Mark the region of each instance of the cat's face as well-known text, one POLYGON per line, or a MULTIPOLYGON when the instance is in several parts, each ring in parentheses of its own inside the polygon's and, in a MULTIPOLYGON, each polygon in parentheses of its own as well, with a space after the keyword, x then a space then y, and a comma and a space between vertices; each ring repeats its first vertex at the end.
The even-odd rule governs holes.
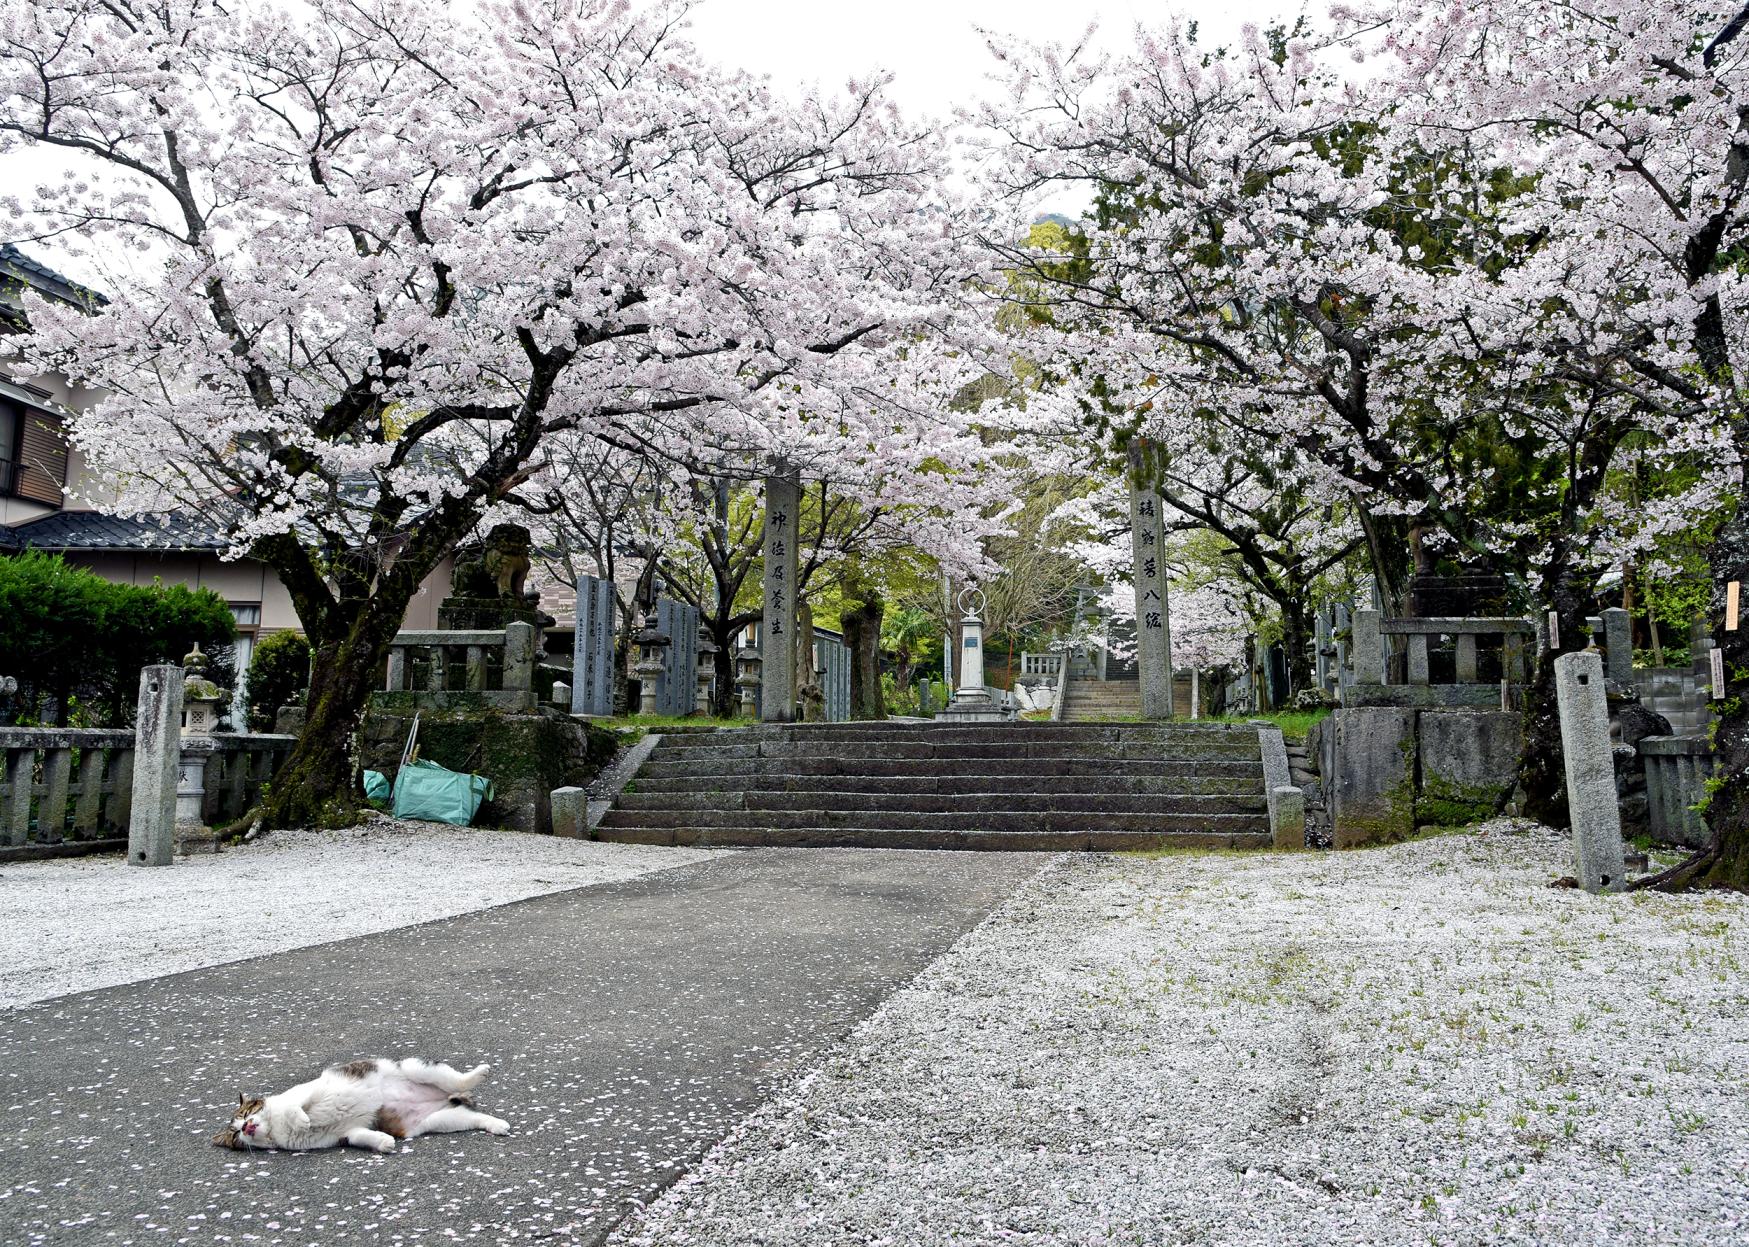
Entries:
POLYGON ((259 1097, 249 1098, 239 1092, 238 1105, 228 1125, 213 1138, 213 1142, 217 1145, 238 1150, 243 1150, 266 1145, 265 1100, 259 1097))

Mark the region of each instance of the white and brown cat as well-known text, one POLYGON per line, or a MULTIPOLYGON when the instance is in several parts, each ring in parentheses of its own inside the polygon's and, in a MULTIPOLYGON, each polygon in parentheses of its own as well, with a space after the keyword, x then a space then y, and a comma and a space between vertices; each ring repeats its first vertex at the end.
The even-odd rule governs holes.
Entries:
POLYGON ((254 1098, 239 1095, 239 1104, 228 1126, 213 1138, 215 1144, 240 1150, 261 1149, 306 1150, 346 1145, 382 1152, 395 1152, 398 1141, 423 1135, 480 1129, 499 1136, 509 1132, 508 1122, 475 1110, 469 1095, 491 1068, 483 1063, 465 1072, 413 1058, 404 1060, 364 1059, 326 1068, 318 1077, 277 1094, 254 1098))

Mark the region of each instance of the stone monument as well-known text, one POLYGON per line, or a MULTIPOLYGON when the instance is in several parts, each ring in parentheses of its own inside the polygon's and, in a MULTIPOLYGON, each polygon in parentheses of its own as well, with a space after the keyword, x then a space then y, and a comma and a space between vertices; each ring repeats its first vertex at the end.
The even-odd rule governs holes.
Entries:
POLYGON ((1168 589, 1160 498, 1154 490, 1143 488, 1140 447, 1131 451, 1131 509, 1134 598, 1137 640, 1137 658, 1142 714, 1147 719, 1168 719, 1174 716, 1168 589))
POLYGON ((984 684, 984 662, 981 613, 985 604, 984 594, 974 587, 960 591, 957 604, 961 612, 961 675, 959 687, 946 707, 935 716, 938 722, 959 723, 1008 722, 1014 715, 994 698, 984 684))
POLYGON ((487 534, 482 545, 460 551, 452 573, 451 595, 438 604, 438 629, 449 631, 498 630, 513 622, 529 622, 538 632, 553 625, 554 619, 540 610, 538 592, 525 587, 531 564, 531 535, 525 527, 507 523, 495 525, 487 534))
POLYGON ((793 643, 796 631, 796 581, 798 573, 797 541, 799 532, 800 481, 781 466, 766 478, 765 501, 762 652, 761 681, 761 720, 768 722, 793 722, 796 712, 797 690, 793 643))

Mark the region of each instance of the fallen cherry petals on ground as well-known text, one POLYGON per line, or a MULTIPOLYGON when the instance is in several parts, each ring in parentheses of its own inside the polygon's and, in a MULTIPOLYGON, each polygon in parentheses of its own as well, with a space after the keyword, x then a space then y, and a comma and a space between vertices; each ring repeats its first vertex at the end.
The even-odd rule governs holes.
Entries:
POLYGON ((1749 1240, 1749 898, 1731 895, 1589 895, 1546 885, 1572 868, 1570 840, 1534 825, 1503 820, 1466 833, 1341 854, 1215 854, 1062 858, 883 1006, 823 1066, 740 1125, 703 1163, 615 1237, 622 1244, 1297 1244, 1719 1244, 1749 1240))
POLYGON ((344 831, 281 831, 221 852, 177 857, 169 867, 132 867, 119 855, 0 865, 0 1008, 469 913, 545 893, 624 879, 709 858, 710 851, 610 844, 379 817, 344 831))

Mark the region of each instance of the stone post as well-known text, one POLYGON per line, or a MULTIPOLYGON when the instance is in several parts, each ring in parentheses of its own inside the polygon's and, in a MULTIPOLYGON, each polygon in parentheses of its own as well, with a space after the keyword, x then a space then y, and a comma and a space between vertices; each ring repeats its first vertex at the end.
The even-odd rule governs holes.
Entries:
POLYGON ((1147 719, 1170 719, 1174 714, 1167 573, 1161 518, 1161 500, 1152 489, 1143 489, 1140 447, 1132 447, 1130 496, 1132 531, 1133 581, 1137 639, 1137 656, 1142 714, 1147 719))
POLYGON ((573 702, 573 693, 572 686, 564 681, 555 681, 552 689, 551 700, 554 705, 569 713, 573 702))
POLYGON ((1352 644, 1354 680, 1356 684, 1383 684, 1384 659, 1380 612, 1374 609, 1360 609, 1353 613, 1352 644))
POLYGON ((1554 663, 1569 807, 1580 886, 1592 893, 1614 892, 1625 887, 1625 864, 1602 660, 1594 650, 1562 654, 1554 663))
POLYGON ((526 694, 526 703, 520 709, 535 710, 533 694, 533 674, 536 657, 536 629, 525 621, 513 621, 506 626, 502 674, 503 689, 507 692, 518 692, 526 694))
POLYGON ((797 690, 793 642, 796 630, 796 580, 798 573, 797 547, 800 494, 799 481, 782 467, 766 478, 765 503, 762 649, 764 658, 761 670, 761 719, 767 722, 792 722, 795 717, 797 690))
POLYGON ((1601 613, 1605 645, 1606 674, 1609 681, 1621 684, 1631 683, 1633 676, 1633 661, 1631 621, 1631 614, 1623 608, 1608 608, 1601 613))
POLYGON ((181 737, 184 670, 176 665, 164 664, 143 668, 137 713, 128 856, 130 865, 167 866, 173 859, 181 737))
POLYGON ((586 790, 580 787, 568 786, 550 790, 550 804, 554 837, 581 839, 588 837, 587 803, 586 790))

